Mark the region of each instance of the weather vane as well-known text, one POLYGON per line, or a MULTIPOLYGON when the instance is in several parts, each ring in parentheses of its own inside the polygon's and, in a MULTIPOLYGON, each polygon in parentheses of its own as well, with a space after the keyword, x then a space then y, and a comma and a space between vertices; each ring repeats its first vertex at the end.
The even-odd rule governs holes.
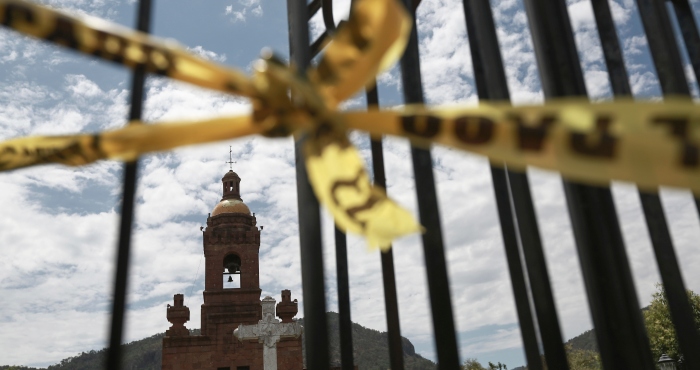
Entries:
POLYGON ((228 161, 224 163, 228 163, 230 167, 230 170, 232 170, 232 164, 234 163, 238 163, 233 161, 232 160, 232 146, 230 146, 230 156, 229 161, 228 161))

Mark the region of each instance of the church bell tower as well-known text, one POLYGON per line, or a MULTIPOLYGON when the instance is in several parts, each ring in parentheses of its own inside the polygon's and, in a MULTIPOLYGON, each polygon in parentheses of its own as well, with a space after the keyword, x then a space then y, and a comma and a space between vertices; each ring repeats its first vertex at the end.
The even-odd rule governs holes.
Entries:
POLYGON ((222 178, 222 199, 214 208, 207 220, 207 225, 203 232, 203 250, 205 258, 205 280, 204 301, 201 311, 202 335, 214 335, 223 328, 228 335, 241 323, 255 323, 261 319, 259 273, 260 230, 256 225, 256 219, 240 196, 240 186, 241 178, 230 169, 222 178), (223 321, 235 323, 235 327, 216 325, 223 321))
MULTIPOLYGON (((264 370, 265 364, 263 342, 256 340, 238 340, 233 333, 239 326, 256 325, 262 320, 261 291, 259 280, 259 257, 261 228, 257 226, 255 216, 241 198, 240 185, 241 179, 236 172, 230 170, 222 178, 222 198, 209 215, 203 233, 203 251, 205 259, 205 280, 201 313, 201 335, 192 336, 183 324, 189 320, 189 308, 183 304, 184 295, 175 294, 174 306, 168 305, 167 318, 172 324, 163 340, 162 370, 204 369, 219 370, 264 370)), ((278 369, 302 370, 301 336, 290 338, 281 338, 276 345, 278 369)), ((291 300, 289 290, 282 292, 282 302, 278 304, 277 315, 286 322, 297 313, 297 302, 291 300)), ((271 301, 275 300, 267 296, 265 302, 271 301)))

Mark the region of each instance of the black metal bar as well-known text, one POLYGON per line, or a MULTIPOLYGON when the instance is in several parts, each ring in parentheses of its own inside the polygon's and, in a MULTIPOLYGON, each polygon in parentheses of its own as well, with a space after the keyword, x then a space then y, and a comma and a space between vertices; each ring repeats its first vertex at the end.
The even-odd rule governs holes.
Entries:
POLYGON ((413 0, 412 5, 412 14, 416 14, 415 13, 420 4, 422 0, 413 0))
MULTIPOLYGON (((671 316, 685 361, 684 368, 691 369, 700 369, 700 335, 696 329, 691 306, 687 296, 684 284, 659 196, 655 194, 640 192, 640 197, 665 292, 668 300, 671 316)), ((689 95, 689 90, 683 70, 677 71, 668 70, 683 64, 664 3, 656 6, 656 14, 651 13, 653 4, 644 3, 644 8, 640 8, 647 34, 651 32, 658 32, 652 46, 651 39, 649 44, 657 71, 665 71, 658 76, 665 94, 689 95), (677 54, 656 56, 659 52, 677 54), (662 43, 667 45, 661 50, 662 43)), ((675 11, 691 62, 697 74, 700 66, 700 42, 694 19, 687 1, 673 1, 675 11)))
MULTIPOLYGON (((520 324, 520 328, 528 368, 532 370, 542 370, 542 364, 539 352, 536 330, 532 315, 528 293, 517 239, 518 237, 511 205, 510 194, 507 183, 506 170, 491 166, 491 173, 501 228, 516 308, 520 324)), ((489 100, 509 100, 510 98, 491 8, 488 0, 463 0, 465 16, 477 92, 480 99, 489 100)), ((536 222, 519 226, 522 231, 523 227, 534 226, 535 230, 529 230, 525 233, 538 233, 536 222)), ((530 192, 518 192, 529 199, 528 203, 532 203, 530 192)), ((525 176, 525 174, 512 173, 511 176, 525 176)))
MULTIPOLYGON (((345 233, 336 226, 335 231, 336 261, 336 279, 338 295, 339 325, 341 364, 342 370, 354 370, 351 311, 347 251, 347 238, 345 233)), ((313 58, 319 52, 323 46, 325 39, 332 35, 335 30, 335 24, 333 16, 332 0, 321 0, 322 8, 322 15, 326 29, 320 37, 311 45, 310 49, 313 58)))
POLYGON ((340 339, 341 370, 353 370, 354 368, 351 313, 349 287, 348 261, 347 254, 347 239, 345 233, 336 226, 335 231, 336 259, 337 288, 338 292, 339 327, 340 339))
POLYGON ((539 231, 537 227, 535 210, 530 193, 529 184, 526 174, 509 171, 507 175, 513 197, 513 204, 520 234, 523 254, 525 258, 532 297, 545 355, 547 369, 569 369, 565 351, 555 303, 552 291, 539 231))
MULTIPOLYGON (((400 327, 397 292, 393 256, 393 246, 388 249, 380 253, 381 259, 384 296, 387 325, 389 348, 389 353, 391 369, 400 370, 404 370, 403 349, 400 327)), ((374 178, 374 184, 386 190, 386 182, 382 143, 382 138, 378 139, 371 139, 371 144, 372 162, 374 178)), ((372 88, 366 91, 366 95, 368 108, 379 108, 379 102, 376 81, 372 88)))
MULTIPOLYGON (((693 15, 693 11, 687 0, 673 0, 671 2, 676 13, 676 18, 682 34, 688 56, 693 67, 693 71, 695 74, 695 80, 700 87, 700 35, 698 35, 698 28, 693 15)), ((695 207, 700 213, 700 199, 695 195, 695 207)), ((693 362, 696 369, 700 360, 695 354, 693 362)), ((691 343, 692 348, 700 348, 696 341, 691 343)), ((684 297, 683 305, 688 306, 687 297, 684 297)), ((668 297, 669 305, 673 305, 671 297, 668 297)), ((685 323, 678 323, 676 326, 685 325, 685 323)), ((678 318, 682 321, 686 322, 688 318, 682 319, 678 318)), ((664 286, 668 295, 669 288, 664 286)), ((682 341, 679 333, 679 342, 682 341)), ((677 321, 674 316, 674 323, 677 321)), ((683 352, 688 352, 684 348, 683 352)), ((687 311, 684 307, 683 311, 687 311)), ((680 280, 681 284, 684 281, 680 280)), ((698 351, 691 351, 694 353, 698 351)))
POLYGON ((682 276, 674 250, 671 238, 663 212, 662 203, 656 194, 640 193, 645 215, 666 295, 669 305, 672 320, 674 324, 681 351, 684 356, 684 369, 690 369, 695 370, 700 368, 700 337, 693 316, 693 311, 689 302, 682 276))
POLYGON ((321 2, 323 0, 313 0, 312 2, 308 4, 308 20, 309 20, 318 12, 322 5, 321 2))
POLYGON ((312 57, 312 58, 319 54, 325 47, 328 43, 330 41, 329 38, 327 30, 324 30, 322 34, 315 40, 313 42, 310 47, 310 53, 312 57))
POLYGON ((614 212, 610 212, 613 201, 609 188, 589 187, 573 183, 566 183, 565 189, 576 240, 597 339, 603 364, 605 369, 630 368, 652 370, 654 366, 647 336, 632 279, 628 260, 624 249, 621 235, 612 233, 604 234, 604 230, 614 228, 619 229, 619 224, 614 212))
MULTIPOLYGON (((422 236, 436 345, 438 362, 440 369, 459 369, 459 356, 453 316, 445 256, 435 184, 432 166, 431 151, 411 146, 411 152, 418 202, 420 221, 427 231, 422 236)), ((414 16, 411 34, 405 52, 401 60, 401 70, 404 100, 407 104, 424 102, 420 72, 420 66, 415 17, 414 16)), ((412 9, 412 0, 402 0, 407 9, 412 9)))
MULTIPOLYGON (((690 96, 690 90, 685 75, 681 56, 664 2, 656 0, 637 0, 637 3, 649 46, 660 83, 663 95, 690 96)), ((682 34, 686 40, 686 46, 694 68, 700 53, 697 42, 697 29, 693 30, 689 23, 695 21, 692 19, 688 20, 688 16, 680 0, 678 6, 674 4, 682 34)), ((700 200, 696 195, 695 200, 696 208, 700 213, 700 200)), ((696 69, 696 79, 700 78, 696 69)))
POLYGON ((517 242, 517 238, 510 199, 502 199, 503 195, 508 196, 509 190, 506 175, 515 174, 496 167, 491 167, 491 172, 496 198, 499 217, 507 260, 520 328, 528 369, 539 370, 543 369, 538 345, 536 329, 531 310, 527 286, 524 279, 525 275, 517 242))
POLYGON ((592 0, 591 3, 593 10, 606 65, 612 89, 615 96, 631 96, 632 92, 629 83, 623 55, 620 47, 619 40, 609 5, 608 0, 592 0))
POLYGON ((675 38, 666 7, 663 1, 653 0, 637 0, 637 4, 645 31, 648 43, 656 69, 662 91, 664 95, 671 95, 675 94, 680 95, 689 96, 690 92, 687 81, 685 77, 684 70, 679 49, 675 38))
POLYGON ((463 0, 463 6, 469 40, 471 56, 473 61, 474 75, 478 95, 480 99, 496 101, 509 101, 510 97, 504 70, 490 4, 488 0, 463 0))
POLYGON ((333 13, 332 0, 322 0, 322 13, 324 24, 326 28, 326 32, 329 34, 333 34, 336 29, 336 25, 333 17, 333 13))
MULTIPOLYGON (((686 0, 672 0, 672 2, 681 33, 683 37, 688 55, 696 77, 696 81, 700 88, 700 38, 691 6, 686 0)), ((659 78, 662 82, 672 78, 674 82, 662 83, 662 88, 664 94, 687 95, 691 94, 684 76, 684 70, 681 65, 680 73, 675 73, 663 76, 659 75, 659 78), (671 86, 665 89, 664 85, 677 85, 679 89, 674 91, 671 86), (686 82, 686 84, 681 83, 681 79, 686 82), (687 90, 682 90, 684 86, 687 90)), ((696 195, 694 200, 696 205, 696 209, 700 214, 700 198, 696 195)), ((665 63, 663 59, 658 60, 654 59, 658 72, 659 66, 659 62, 663 64, 665 63)), ((653 56, 659 45, 655 44, 653 48, 650 43, 650 47, 653 56)), ((668 52, 678 52, 679 49, 671 47, 668 52)), ((677 59, 680 60, 680 54, 678 58, 674 58, 670 61, 675 64, 677 59)), ((658 26, 668 26, 670 25, 659 22, 658 26)), ((650 26, 653 27, 655 22, 649 20, 650 26)), ((673 64, 669 64, 666 68, 673 68, 673 64)))
POLYGON ((404 359, 403 346, 400 328, 399 314, 393 254, 393 248, 380 253, 384 291, 385 309, 387 320, 387 324, 389 348, 389 353, 391 369, 404 370, 404 359))
POLYGON ((691 6, 687 0, 674 0, 672 1, 680 30, 683 37, 688 55, 696 77, 696 82, 700 82, 700 37, 691 6))
MULTIPOLYGON (((138 161, 125 163, 123 193, 121 209, 121 215, 116 263, 109 345, 106 367, 109 370, 117 370, 121 368, 122 362, 122 350, 121 346, 125 319, 126 297, 128 286, 128 273, 135 197, 138 161)), ((141 120, 144 95, 145 71, 142 67, 134 70, 132 77, 132 88, 129 117, 129 121, 141 120)), ((140 0, 137 12, 137 30, 147 33, 150 31, 150 16, 152 5, 150 0, 140 0)))
MULTIPOLYGON (((342 20, 336 25, 333 16, 332 0, 319 0, 322 5, 322 12, 324 24, 326 28, 323 32, 317 39, 313 41, 310 47, 311 55, 312 58, 316 57, 328 44, 331 40, 331 36, 335 33, 336 29, 342 25, 346 21, 342 20)), ((350 3, 354 5, 354 0, 350 3)))
MULTIPOLYGON (((651 370, 654 365, 635 290, 611 193, 609 188, 587 186, 564 180, 565 192, 593 321, 596 329, 596 335, 604 368, 611 369, 623 368, 646 369, 651 370)), ((565 1, 524 0, 534 43, 545 98, 575 96, 587 96, 586 90, 569 20, 565 1)))
MULTIPOLYGON (((319 203, 309 183, 304 159, 303 148, 306 137, 302 136, 296 139, 295 147, 300 245, 305 326, 305 346, 307 365, 308 370, 326 369, 329 367, 328 339, 326 316, 326 308, 321 230, 321 221, 319 203)), ((308 24, 308 10, 305 0, 287 0, 290 47, 290 59, 299 68, 300 74, 308 68, 310 62, 308 24)))

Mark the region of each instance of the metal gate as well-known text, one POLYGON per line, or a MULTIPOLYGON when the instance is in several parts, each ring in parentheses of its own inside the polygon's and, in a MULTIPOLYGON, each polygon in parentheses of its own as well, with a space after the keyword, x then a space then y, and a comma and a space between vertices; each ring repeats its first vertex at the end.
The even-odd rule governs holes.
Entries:
MULTIPOLYGON (((564 181, 565 194, 603 365, 607 369, 653 369, 654 365, 636 294, 610 189, 564 181)), ((543 369, 538 342, 540 337, 547 369, 569 369, 527 177, 524 173, 493 167, 491 172, 507 259, 528 367, 534 370, 543 369), (531 282, 529 287, 524 284, 525 276, 531 282)), ((439 368, 458 369, 460 365, 447 274, 443 239, 430 151, 413 147, 411 151, 421 224, 428 230, 422 237, 439 368)), ((308 182, 300 145, 302 138, 296 145, 297 180, 307 363, 308 369, 326 369, 329 364, 319 205, 308 182)), ((545 99, 587 95, 565 0, 524 0, 538 63, 545 99)), ((700 334, 695 330, 692 313, 658 194, 641 192, 640 196, 646 221, 687 369, 700 369, 700 334)), ((463 0, 465 18, 479 99, 505 101, 510 99, 489 0, 463 0)), ((661 0, 636 0, 664 95, 690 95, 680 53, 665 2, 661 0)), ((291 59, 302 71, 323 46, 323 38, 333 34, 335 27, 331 0, 287 0, 291 59), (309 41, 308 20, 322 10, 326 30, 318 40, 309 41)), ((108 363, 108 369, 119 369, 136 173, 136 164, 126 164, 108 363)), ((631 90, 608 0, 591 0, 614 96, 631 96, 631 90)), ((345 236, 336 229, 336 237, 342 369, 353 368, 347 257, 345 236)), ((391 365, 392 369, 403 369, 403 361, 392 251, 381 254, 391 365)), ((424 103, 415 20, 411 38, 400 65, 405 103, 424 103)), ((696 76, 700 76, 700 37, 688 0, 671 0, 689 58, 696 76)), ((130 120, 139 120, 142 105, 144 74, 143 70, 134 72, 130 120)), ((376 185, 385 186, 381 141, 372 141, 372 159, 376 185)), ((150 0, 140 0, 138 29, 147 32, 149 27, 150 0)), ((367 92, 367 103, 377 105, 378 97, 376 89, 367 92)), ((406 7, 414 12, 421 1, 403 0, 406 7)))

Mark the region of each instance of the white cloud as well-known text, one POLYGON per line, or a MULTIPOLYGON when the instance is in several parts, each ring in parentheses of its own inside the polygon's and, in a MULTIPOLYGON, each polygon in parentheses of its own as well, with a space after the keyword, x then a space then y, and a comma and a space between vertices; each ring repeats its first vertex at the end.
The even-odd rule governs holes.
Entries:
POLYGON ((426 99, 430 103, 439 103, 443 104, 470 101, 475 101, 475 87, 473 81, 473 71, 463 12, 454 11, 448 12, 443 10, 448 8, 459 9, 461 5, 460 1, 450 0, 429 0, 422 2, 418 10, 417 19, 418 31, 421 35, 420 49, 421 55, 421 71, 426 99))
POLYGON ((215 61, 221 63, 225 62, 227 58, 225 54, 220 55, 212 51, 204 49, 202 46, 196 46, 192 48, 187 48, 188 51, 198 56, 208 60, 215 61))
POLYGON ((186 84, 172 81, 162 78, 150 79, 148 86, 145 117, 147 121, 162 121, 187 120, 225 115, 246 114, 251 108, 248 102, 240 98, 199 88, 186 84))
POLYGON ((84 75, 67 75, 66 79, 69 85, 67 88, 76 98, 80 99, 96 97, 101 95, 105 93, 100 89, 98 85, 92 81, 88 80, 84 75))
POLYGON ((61 134, 72 133, 87 128, 106 128, 124 124, 126 120, 126 107, 125 103, 127 91, 116 89, 104 91, 83 75, 65 75, 63 90, 52 90, 47 86, 24 82, 17 82, 4 85, 0 88, 0 97, 6 98, 7 103, 0 107, 0 137, 7 138, 30 134, 61 134))
POLYGON ((117 216, 114 211, 81 214, 61 212, 59 208, 49 209, 36 198, 34 189, 55 185, 67 186, 71 180, 78 180, 82 184, 71 190, 78 191, 88 184, 100 184, 86 179, 103 172, 94 170, 112 166, 106 163, 74 170, 65 168, 35 169, 4 175, 0 181, 2 192, 0 199, 3 205, 3 223, 0 242, 5 248, 5 257, 0 263, 0 290, 8 300, 0 312, 0 319, 3 323, 3 334, 0 338, 0 347, 20 349, 25 337, 44 347, 45 351, 36 351, 32 347, 3 353, 0 359, 2 363, 50 363, 86 348, 98 348, 102 345, 112 263, 112 250, 102 246, 114 244, 115 228, 117 216), (65 332, 74 330, 79 327, 83 335, 66 342, 65 332), (52 346, 56 342, 67 345, 52 346))
POLYGON ((633 36, 625 40, 624 44, 624 48, 626 52, 626 54, 631 55, 638 55, 643 53, 642 47, 643 48, 647 46, 647 41, 645 35, 640 35, 636 36, 633 36))
POLYGON ((595 22, 593 12, 589 1, 583 0, 578 1, 568 1, 568 11, 572 26, 576 30, 583 28, 590 28, 595 26, 595 22))
POLYGON ((233 4, 225 6, 225 13, 223 14, 230 16, 231 22, 235 23, 240 22, 244 22, 247 20, 248 14, 252 14, 253 16, 258 18, 263 15, 263 11, 260 0, 238 0, 237 4, 233 4))
POLYGON ((47 51, 47 46, 39 41, 29 37, 20 35, 16 32, 2 28, 0 31, 0 61, 7 69, 11 62, 22 62, 25 66, 12 66, 17 70, 21 71, 27 64, 31 65, 36 63, 36 56, 42 51, 47 51))
POLYGON ((607 71, 593 13, 592 5, 589 0, 576 1, 578 2, 569 1, 568 12, 574 32, 576 44, 588 94, 593 99, 609 98, 612 94, 607 71))

